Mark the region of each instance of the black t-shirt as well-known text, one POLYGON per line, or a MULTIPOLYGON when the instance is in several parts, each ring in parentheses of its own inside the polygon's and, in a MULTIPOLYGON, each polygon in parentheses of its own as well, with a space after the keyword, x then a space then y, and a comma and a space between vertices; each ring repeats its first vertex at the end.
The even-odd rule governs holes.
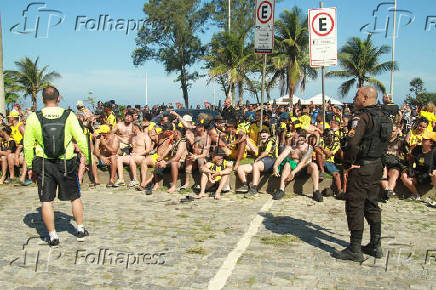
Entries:
POLYGON ((223 119, 227 121, 235 120, 236 114, 235 109, 231 106, 229 107, 224 107, 221 114, 223 119))
POLYGON ((396 117, 399 113, 399 106, 393 103, 390 103, 382 105, 382 110, 388 114, 391 118, 396 117))
POLYGON ((430 173, 435 169, 436 161, 436 150, 434 149, 426 153, 422 153, 422 145, 418 145, 412 150, 412 154, 414 158, 414 164, 412 164, 414 170, 418 171, 422 173, 430 173))

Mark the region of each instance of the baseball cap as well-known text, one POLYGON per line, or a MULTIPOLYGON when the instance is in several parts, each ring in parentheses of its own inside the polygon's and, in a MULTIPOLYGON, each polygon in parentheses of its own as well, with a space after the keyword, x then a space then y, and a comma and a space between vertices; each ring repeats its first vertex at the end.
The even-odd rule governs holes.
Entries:
POLYGON ((105 124, 104 124, 100 126, 99 129, 96 130, 96 132, 102 134, 109 133, 111 130, 109 126, 105 124))
POLYGON ((20 116, 18 112, 16 111, 12 111, 10 112, 8 117, 18 118, 20 116))
POLYGON ((184 115, 183 118, 184 121, 188 122, 192 122, 192 116, 190 115, 184 115))

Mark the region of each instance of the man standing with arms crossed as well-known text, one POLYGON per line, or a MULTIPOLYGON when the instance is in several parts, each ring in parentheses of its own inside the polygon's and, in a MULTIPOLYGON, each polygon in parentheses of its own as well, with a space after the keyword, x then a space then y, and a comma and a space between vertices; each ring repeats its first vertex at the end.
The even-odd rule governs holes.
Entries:
POLYGON ((70 200, 72 205, 72 211, 77 224, 77 240, 82 242, 89 232, 84 228, 83 207, 77 173, 78 161, 73 157, 74 150, 73 137, 88 162, 90 157, 88 153, 87 141, 75 114, 58 106, 60 99, 58 90, 51 86, 44 89, 42 99, 45 107, 40 111, 32 114, 27 119, 24 137, 24 150, 26 162, 33 180, 37 180, 38 192, 41 203, 43 221, 49 233, 49 246, 56 246, 60 243, 55 229, 54 218, 53 201, 58 190, 58 198, 63 201, 70 200))
POLYGON ((344 168, 348 178, 345 206, 348 226, 351 234, 349 247, 335 254, 336 259, 351 260, 360 263, 364 261, 363 252, 376 258, 382 258, 381 237, 381 211, 378 205, 379 183, 383 173, 383 167, 381 159, 392 133, 392 121, 376 105, 378 95, 375 87, 362 87, 358 91, 354 99, 355 114, 352 120, 352 126, 348 134, 346 147, 344 151, 344 168), (364 218, 368 221, 370 228, 370 243, 362 248, 361 244, 364 227, 364 218))

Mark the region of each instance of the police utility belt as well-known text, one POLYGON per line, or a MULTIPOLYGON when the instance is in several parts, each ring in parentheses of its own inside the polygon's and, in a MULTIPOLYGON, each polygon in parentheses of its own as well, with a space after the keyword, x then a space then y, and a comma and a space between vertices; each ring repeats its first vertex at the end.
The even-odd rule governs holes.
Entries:
POLYGON ((355 164, 360 166, 364 166, 376 163, 381 162, 381 158, 377 158, 375 159, 364 159, 356 161, 355 164))

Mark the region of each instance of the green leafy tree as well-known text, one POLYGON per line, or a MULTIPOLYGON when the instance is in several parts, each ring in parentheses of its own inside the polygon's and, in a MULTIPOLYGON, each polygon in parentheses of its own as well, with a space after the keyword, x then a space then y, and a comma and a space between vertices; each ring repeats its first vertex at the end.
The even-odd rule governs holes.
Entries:
MULTIPOLYGON (((246 33, 247 31, 251 31, 254 26, 256 1, 250 0, 232 0, 230 6, 231 4, 231 13, 230 17, 231 23, 231 31, 241 34, 242 33, 246 33)), ((213 0, 212 3, 214 7, 214 13, 212 14, 212 18, 219 29, 227 31, 228 29, 228 8, 229 0, 213 0)))
POLYGON ((384 95, 386 93, 386 89, 382 82, 374 77, 386 72, 393 70, 398 70, 398 63, 390 61, 382 62, 380 57, 391 52, 391 47, 384 45, 377 47, 373 42, 370 35, 364 40, 357 37, 352 37, 339 51, 338 56, 339 64, 342 70, 336 71, 331 71, 326 74, 327 77, 349 78, 348 80, 342 83, 338 90, 338 94, 342 97, 345 97, 353 86, 357 83, 357 89, 367 84, 371 84, 381 91, 384 95))
POLYGON ((291 11, 285 9, 280 15, 275 24, 275 50, 272 59, 272 63, 276 71, 274 73, 268 85, 273 86, 279 80, 286 81, 286 90, 289 94, 291 103, 297 85, 304 91, 307 78, 316 78, 318 72, 309 66, 308 47, 309 36, 308 35, 308 24, 307 16, 303 15, 302 10, 295 6, 291 11))
POLYGON ((421 78, 418 77, 411 80, 410 84, 410 88, 409 90, 410 92, 406 98, 405 103, 415 106, 415 105, 422 106, 423 106, 430 103, 436 104, 436 93, 427 92, 424 86, 424 83, 421 78))
POLYGON ((146 18, 144 25, 138 33, 136 40, 137 47, 133 53, 133 64, 138 65, 144 64, 147 61, 154 60, 163 63, 167 73, 178 72, 178 76, 176 80, 180 83, 186 108, 189 108, 189 99, 188 90, 193 81, 197 80, 200 76, 197 71, 189 72, 188 69, 196 63, 204 55, 205 49, 197 35, 204 32, 204 28, 210 14, 210 6, 206 4, 204 6, 200 0, 151 0, 144 5, 144 11, 146 18))
POLYGON ((38 68, 39 57, 38 56, 34 62, 29 58, 27 57, 15 62, 16 67, 17 66, 18 70, 14 71, 7 71, 7 74, 10 74, 12 79, 14 79, 17 86, 17 91, 24 91, 24 97, 31 96, 32 100, 32 109, 36 111, 37 103, 37 95, 40 91, 46 87, 50 86, 52 81, 57 78, 61 77, 61 75, 54 71, 48 72, 48 64, 41 69, 38 68))
POLYGON ((220 32, 215 34, 212 38, 208 55, 202 58, 206 61, 205 68, 209 70, 209 74, 210 80, 217 80, 228 97, 233 99, 235 89, 238 88, 239 98, 238 103, 242 105, 243 101, 244 86, 248 86, 252 90, 254 90, 254 86, 252 81, 249 76, 255 65, 255 56, 252 44, 246 44, 246 32, 241 34, 231 31, 233 32, 220 32))
POLYGON ((5 100, 6 106, 7 104, 10 110, 11 105, 16 103, 19 99, 20 97, 19 93, 22 91, 20 86, 17 82, 17 80, 11 72, 12 71, 5 71, 4 74, 4 82, 5 96, 5 100))

